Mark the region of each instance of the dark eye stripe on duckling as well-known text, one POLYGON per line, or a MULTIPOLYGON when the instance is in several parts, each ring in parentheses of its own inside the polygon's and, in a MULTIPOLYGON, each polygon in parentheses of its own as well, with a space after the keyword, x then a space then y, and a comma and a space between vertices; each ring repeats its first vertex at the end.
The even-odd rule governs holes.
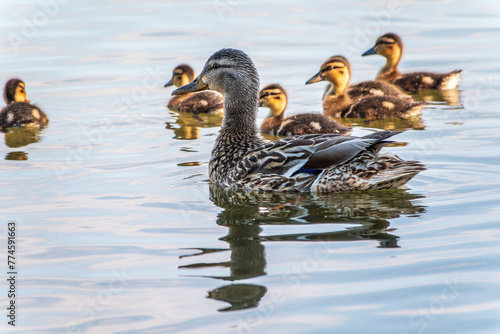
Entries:
POLYGON ((378 41, 377 41, 376 45, 386 44, 390 45, 397 44, 395 43, 397 42, 392 39, 382 39, 378 41))
POLYGON ((327 66, 322 68, 320 72, 322 73, 328 71, 332 70, 333 69, 340 69, 345 67, 345 65, 341 63, 337 62, 333 63, 327 64, 327 66))
POLYGON ((264 91, 260 96, 260 98, 263 98, 268 96, 272 96, 281 95, 282 93, 281 91, 277 90, 271 90, 269 91, 264 91))

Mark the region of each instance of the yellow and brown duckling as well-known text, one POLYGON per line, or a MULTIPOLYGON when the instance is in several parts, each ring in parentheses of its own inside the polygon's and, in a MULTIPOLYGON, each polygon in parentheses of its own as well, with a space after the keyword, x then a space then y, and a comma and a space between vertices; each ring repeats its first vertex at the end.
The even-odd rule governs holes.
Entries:
MULTIPOLYGON (((196 92, 180 96, 173 97, 169 102, 167 106, 171 110, 179 112, 191 112, 195 114, 206 113, 223 113, 223 96, 217 92, 211 91, 196 92)), ((182 64, 174 68, 172 78, 163 86, 165 87, 172 86, 181 87, 193 81, 195 77, 195 71, 188 65, 182 64)))
POLYGON ((394 96, 383 96, 385 95, 367 97, 356 100, 351 97, 348 93, 349 82, 351 75, 351 68, 347 59, 341 56, 333 56, 325 61, 322 65, 319 72, 305 83, 308 84, 326 80, 331 84, 330 88, 323 97, 323 110, 326 115, 332 117, 344 117, 374 119, 381 119, 387 117, 400 117, 405 118, 419 114, 426 103, 420 102, 413 102, 394 96))
POLYGON ((270 109, 270 114, 264 121, 260 128, 261 133, 266 134, 282 136, 302 135, 306 134, 325 133, 343 134, 349 132, 350 128, 341 125, 322 114, 316 113, 303 113, 284 118, 284 112, 287 106, 287 95, 285 90, 280 84, 270 84, 261 89, 259 97, 259 102, 261 107, 265 107, 270 109))
POLYGON ((0 111, 0 128, 21 127, 38 127, 47 125, 49 120, 45 113, 37 106, 30 103, 26 96, 25 82, 17 78, 8 80, 4 88, 3 96, 7 106, 0 111))
POLYGON ((377 54, 386 58, 386 63, 382 68, 377 75, 376 80, 391 83, 409 92, 415 92, 425 90, 442 90, 455 89, 458 85, 461 79, 460 74, 462 70, 455 70, 449 73, 443 73, 445 74, 426 72, 418 72, 403 74, 399 72, 398 67, 404 50, 402 41, 400 37, 393 33, 387 33, 377 39, 376 44, 361 56, 365 56, 377 54))

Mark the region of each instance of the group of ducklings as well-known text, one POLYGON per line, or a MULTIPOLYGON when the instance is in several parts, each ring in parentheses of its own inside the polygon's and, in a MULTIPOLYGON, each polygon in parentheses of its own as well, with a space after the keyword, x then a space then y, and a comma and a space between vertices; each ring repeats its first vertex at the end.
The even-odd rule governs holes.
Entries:
MULTIPOLYGON (((371 120, 392 117, 406 118, 420 114, 426 103, 415 101, 409 94, 424 90, 442 90, 455 89, 460 81, 460 70, 444 74, 420 72, 401 74, 397 68, 403 54, 403 44, 401 38, 392 32, 378 38, 374 46, 363 54, 363 56, 377 54, 386 57, 386 63, 376 77, 375 81, 366 81, 349 85, 352 72, 349 61, 344 56, 332 56, 321 65, 319 72, 305 83, 310 84, 322 81, 330 82, 322 97, 323 113, 302 113, 285 118, 284 113, 287 106, 288 98, 285 89, 279 84, 269 84, 260 90, 259 105, 270 109, 270 113, 259 128, 262 134, 285 136, 320 133, 331 133, 344 134, 349 132, 350 128, 340 125, 329 117, 346 118, 361 118, 371 120)), ((222 95, 214 91, 187 94, 173 97, 168 106, 172 110, 180 112, 187 111, 195 113, 222 113, 222 95)), ((192 68, 184 64, 174 69, 172 78, 164 87, 173 85, 180 87, 194 80, 195 74, 192 68)))
MULTIPOLYGON (((164 86, 176 85, 177 89, 172 92, 173 98, 167 107, 180 112, 205 113, 223 113, 223 122, 210 157, 209 176, 212 183, 221 187, 263 191, 330 192, 391 189, 400 188, 426 167, 418 161, 406 161, 394 155, 378 153, 399 132, 379 131, 362 137, 342 136, 351 129, 338 124, 328 117, 348 117, 374 119, 389 117, 406 117, 420 113, 425 103, 415 101, 402 91, 413 92, 421 90, 442 90, 456 88, 460 78, 460 70, 446 74, 422 73, 400 74, 397 68, 403 52, 402 40, 396 35, 391 33, 379 37, 374 47, 362 55, 379 54, 388 60, 377 76, 376 81, 366 81, 350 86, 351 68, 349 62, 342 56, 331 57, 322 64, 318 73, 308 80, 306 84, 327 80, 329 84, 323 96, 323 113, 304 113, 285 118, 284 114, 287 104, 287 94, 279 84, 267 85, 259 91, 259 75, 250 57, 242 51, 234 49, 222 49, 213 54, 207 61, 200 75, 195 78, 194 70, 185 64, 174 68, 172 79, 164 86), (288 137, 267 143, 259 134, 256 121, 259 106, 267 107, 272 111, 260 128, 260 132, 288 137)), ((4 96, 7 106, 0 111, 0 126, 4 128, 19 126, 45 126, 48 122, 47 116, 26 98, 25 83, 18 79, 12 79, 5 85, 4 96)))
MULTIPOLYGON (((198 106, 204 105, 205 109, 190 110, 195 113, 217 110, 212 103, 218 104, 223 96, 223 122, 211 153, 209 164, 209 178, 212 183, 220 187, 262 191, 318 192, 322 193, 392 189, 400 188, 426 167, 418 161, 406 161, 393 154, 378 152, 399 132, 381 131, 360 137, 342 135, 350 130, 335 123, 329 116, 377 119, 388 117, 407 117, 420 113, 424 106, 424 102, 416 102, 402 91, 413 92, 421 90, 442 90, 456 88, 460 78, 458 70, 448 74, 422 73, 401 74, 396 70, 403 51, 401 39, 394 34, 387 34, 380 37, 373 48, 363 55, 379 54, 387 58, 387 62, 378 75, 376 81, 367 81, 350 86, 351 68, 349 62, 342 56, 331 57, 323 63, 318 73, 308 80, 306 84, 324 81, 330 82, 323 96, 323 114, 307 113, 285 118, 283 114, 287 104, 287 94, 279 84, 268 85, 259 90, 260 83, 257 70, 249 56, 241 50, 231 49, 222 49, 214 53, 206 62, 200 75, 193 79, 194 74, 172 93, 175 101, 197 99, 195 94, 207 90, 215 91, 210 99, 200 96, 198 106), (259 129, 255 125, 259 106, 267 107, 272 111, 259 129), (258 132, 288 136, 268 143, 258 132)), ((185 71, 186 65, 174 69, 173 79, 167 85, 174 84, 185 71)))

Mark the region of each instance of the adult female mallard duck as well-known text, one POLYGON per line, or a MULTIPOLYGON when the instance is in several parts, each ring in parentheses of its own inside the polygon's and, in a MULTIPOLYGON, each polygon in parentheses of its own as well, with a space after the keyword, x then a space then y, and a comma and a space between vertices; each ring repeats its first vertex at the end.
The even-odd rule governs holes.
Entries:
POLYGON ((45 113, 37 106, 30 103, 26 96, 25 83, 21 80, 17 78, 9 79, 4 88, 3 96, 7 106, 0 111, 0 127, 4 128, 17 127, 38 127, 47 125, 49 120, 45 113))
POLYGON ((363 137, 352 137, 330 134, 314 134, 290 137, 267 143, 260 137, 256 123, 259 95, 259 77, 252 61, 244 52, 233 49, 222 49, 211 56, 207 61, 200 75, 191 83, 175 90, 172 94, 179 95, 195 91, 210 89, 216 90, 224 95, 224 119, 213 149, 209 164, 209 176, 212 183, 219 186, 252 190, 269 191, 339 192, 344 191, 389 189, 401 187, 425 167, 418 161, 405 161, 394 155, 377 153, 390 141, 386 140, 398 133, 384 131, 373 133, 363 137))
MULTIPOLYGON (((206 113, 223 113, 223 96, 216 92, 211 91, 209 92, 200 92, 188 94, 173 97, 169 102, 167 106, 171 110, 179 112, 191 112, 195 114, 206 113)), ((174 68, 172 78, 163 87, 173 86, 180 87, 192 82, 195 77, 195 71, 188 65, 182 64, 174 68)))
POLYGON ((362 56, 377 54, 386 57, 386 63, 377 75, 375 80, 391 83, 409 92, 415 92, 425 90, 442 90, 455 89, 458 85, 461 79, 460 72, 463 70, 455 70, 449 73, 439 74, 440 73, 420 72, 401 74, 398 70, 398 65, 401 59, 404 50, 402 41, 400 37, 393 33, 387 33, 377 39, 376 44, 370 49, 365 52, 362 56))
POLYGON ((411 102, 407 100, 392 96, 373 96, 355 100, 348 94, 348 89, 351 73, 351 68, 347 59, 341 56, 333 56, 325 61, 322 65, 319 72, 305 83, 309 84, 321 81, 329 81, 331 85, 329 90, 323 97, 323 109, 326 116, 337 117, 363 118, 370 119, 379 119, 387 117, 400 117, 405 118, 414 115, 420 114, 421 110, 424 106, 424 102, 411 102))
POLYGON ((322 114, 316 113, 303 113, 294 115, 285 119, 284 112, 287 106, 287 95, 285 90, 280 84, 270 84, 261 89, 259 101, 261 107, 266 107, 270 109, 270 114, 263 122, 260 129, 261 133, 273 135, 283 136, 302 135, 307 134, 324 133, 343 134, 349 132, 350 128, 345 127, 327 117, 322 114))

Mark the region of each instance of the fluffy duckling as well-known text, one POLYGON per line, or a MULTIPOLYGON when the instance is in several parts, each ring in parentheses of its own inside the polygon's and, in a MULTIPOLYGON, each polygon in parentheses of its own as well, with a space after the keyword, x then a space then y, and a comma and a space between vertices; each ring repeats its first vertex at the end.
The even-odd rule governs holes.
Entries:
POLYGON ((425 90, 442 90, 455 89, 458 85, 461 79, 460 72, 463 70, 455 70, 449 73, 442 74, 426 72, 417 72, 405 74, 401 74, 398 70, 398 65, 401 59, 404 50, 402 41, 400 37, 393 33, 387 33, 377 39, 376 44, 361 56, 365 56, 377 54, 386 58, 386 63, 376 76, 376 80, 391 83, 409 92, 415 92, 425 90))
POLYGON ((209 166, 210 181, 215 185, 228 188, 263 191, 330 192, 390 189, 399 188, 425 168, 422 164, 416 161, 405 161, 395 155, 378 153, 389 141, 387 139, 397 134, 389 131, 376 132, 362 137, 345 136, 333 134, 312 134, 285 138, 272 142, 266 142, 260 137, 256 122, 258 112, 259 90, 259 75, 250 57, 240 50, 230 49, 222 49, 212 55, 207 61, 200 75, 191 83, 175 90, 172 94, 177 95, 208 89, 217 90, 224 95, 224 119, 212 151, 209 166))
POLYGON ((7 106, 0 111, 0 127, 4 128, 17 127, 38 127, 47 125, 49 120, 45 113, 38 107, 30 103, 26 96, 25 83, 21 80, 17 78, 8 80, 4 88, 3 96, 7 106))
POLYGON ((270 114, 263 122, 260 129, 261 133, 282 136, 287 136, 320 133, 332 133, 343 134, 349 132, 350 128, 342 126, 324 115, 316 113, 305 113, 294 115, 285 119, 284 112, 287 106, 287 95, 285 90, 280 84, 270 84, 261 89, 259 102, 261 107, 265 107, 270 109, 270 114))
MULTIPOLYGON (((195 114, 206 113, 223 113, 223 96, 217 92, 211 91, 206 92, 199 92, 173 97, 169 102, 167 106, 171 110, 179 112, 191 112, 195 114)), ((188 65, 182 64, 174 68, 172 78, 163 86, 165 87, 172 86, 181 87, 193 81, 195 77, 195 71, 188 65)))
POLYGON ((331 83, 329 92, 323 96, 323 110, 326 115, 332 117, 346 117, 355 118, 378 119, 389 117, 399 117, 406 118, 410 116, 419 114, 424 106, 424 102, 409 102, 408 100, 390 96, 375 96, 367 97, 357 100, 353 100, 347 92, 351 74, 351 68, 347 59, 341 56, 333 56, 323 63, 319 72, 305 83, 309 84, 325 80, 331 83))

